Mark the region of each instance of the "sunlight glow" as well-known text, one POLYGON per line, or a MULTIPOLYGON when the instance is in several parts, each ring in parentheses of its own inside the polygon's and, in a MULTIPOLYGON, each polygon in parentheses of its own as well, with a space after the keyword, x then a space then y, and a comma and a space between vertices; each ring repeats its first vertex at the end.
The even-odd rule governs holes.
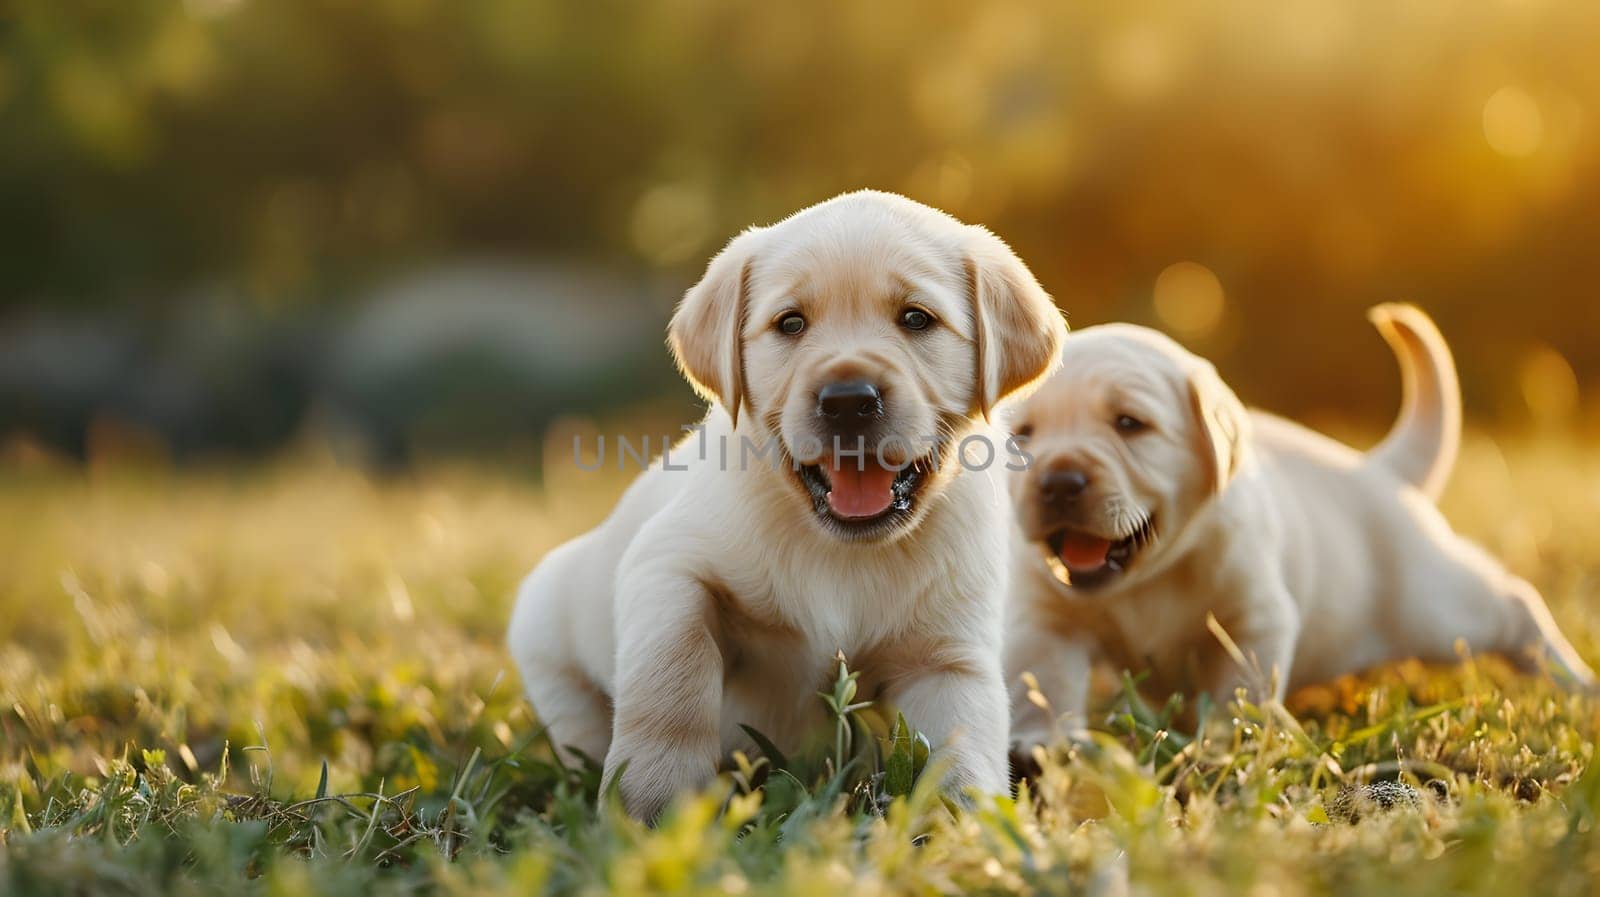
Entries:
POLYGON ((1170 265, 1160 273, 1155 282, 1153 297, 1155 312, 1164 324, 1181 336, 1194 338, 1207 336, 1214 331, 1221 320, 1225 309, 1225 294, 1220 281, 1210 269, 1195 262, 1185 261, 1170 265))
POLYGON ((1486 140, 1494 150, 1504 156, 1521 158, 1532 155, 1541 146, 1544 130, 1543 117, 1537 103, 1529 94, 1518 88, 1508 86, 1500 89, 1489 98, 1483 109, 1483 128, 1486 140))
POLYGON ((1523 398, 1535 422, 1542 425, 1562 424, 1571 420, 1579 406, 1579 386, 1574 370, 1564 356, 1552 348, 1541 345, 1533 348, 1522 361, 1519 381, 1523 398))

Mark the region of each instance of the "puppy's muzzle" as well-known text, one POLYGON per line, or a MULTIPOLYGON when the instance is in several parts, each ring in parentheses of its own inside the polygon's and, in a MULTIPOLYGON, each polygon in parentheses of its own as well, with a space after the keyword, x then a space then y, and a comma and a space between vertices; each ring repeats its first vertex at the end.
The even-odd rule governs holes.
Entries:
POLYGON ((1094 481, 1083 468, 1059 461, 1040 472, 1034 486, 1034 500, 1037 509, 1036 516, 1039 526, 1052 530, 1064 525, 1086 525, 1095 516, 1096 508, 1091 489, 1094 481))
POLYGON ((1154 523, 1148 514, 1140 514, 1130 521, 1113 522, 1106 519, 1104 502, 1090 491, 1094 482, 1087 472, 1066 462, 1060 463, 1041 472, 1036 483, 1037 519, 1035 525, 1043 535, 1039 540, 1051 570, 1061 582, 1078 589, 1091 589, 1107 584, 1125 571, 1139 551, 1154 538, 1154 523))
POLYGON ((1069 510, 1076 507, 1090 484, 1090 479, 1086 473, 1076 469, 1055 469, 1044 473, 1040 479, 1039 492, 1041 502, 1050 508, 1059 512, 1069 510))
POLYGON ((835 382, 824 385, 817 393, 816 413, 823 428, 831 435, 848 438, 852 441, 869 434, 886 416, 882 392, 876 384, 866 380, 856 379, 835 382))
POLYGON ((889 416, 884 390, 872 380, 856 377, 827 382, 817 391, 812 425, 820 443, 820 457, 803 460, 797 471, 800 483, 811 497, 818 516, 830 530, 851 539, 874 538, 886 534, 912 520, 915 501, 933 469, 929 458, 909 455, 915 448, 888 431, 889 416))

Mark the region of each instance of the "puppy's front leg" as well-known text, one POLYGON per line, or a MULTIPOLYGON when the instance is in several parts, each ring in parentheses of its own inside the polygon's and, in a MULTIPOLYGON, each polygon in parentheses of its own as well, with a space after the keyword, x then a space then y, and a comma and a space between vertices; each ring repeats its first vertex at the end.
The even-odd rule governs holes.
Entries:
POLYGON ((1286 694, 1299 633, 1300 615, 1286 587, 1275 583, 1256 583, 1245 587, 1246 604, 1227 622, 1222 623, 1224 631, 1240 650, 1246 663, 1242 665, 1224 649, 1218 668, 1212 676, 1211 696, 1221 706, 1233 701, 1239 688, 1245 689, 1253 700, 1282 700, 1286 694))
POLYGON ((1007 752, 1008 726, 1005 683, 998 663, 994 659, 974 658, 951 661, 907 675, 889 695, 890 703, 904 715, 909 723, 926 735, 935 749, 933 761, 947 764, 943 786, 947 793, 962 798, 969 789, 985 794, 1006 794, 1009 784, 1007 752))
POLYGON ((1084 632, 1066 638, 1057 634, 1039 620, 1025 620, 1012 625, 1008 638, 1005 668, 1010 693, 1011 727, 1010 743, 1022 752, 1029 752, 1034 746, 1051 744, 1058 733, 1076 737, 1086 732, 1089 682, 1093 657, 1097 651, 1095 639, 1084 632), (1031 699, 1029 686, 1022 679, 1024 672, 1032 674, 1048 707, 1041 707, 1031 699), (1062 722, 1066 727, 1064 732, 1057 733, 1062 722))
POLYGON ((714 776, 720 755, 720 717, 724 661, 714 634, 715 620, 709 593, 701 582, 686 576, 642 569, 619 583, 616 618, 618 654, 613 740, 605 761, 604 780, 607 786, 620 774, 619 792, 626 811, 636 818, 652 823, 675 795, 705 786, 714 776))

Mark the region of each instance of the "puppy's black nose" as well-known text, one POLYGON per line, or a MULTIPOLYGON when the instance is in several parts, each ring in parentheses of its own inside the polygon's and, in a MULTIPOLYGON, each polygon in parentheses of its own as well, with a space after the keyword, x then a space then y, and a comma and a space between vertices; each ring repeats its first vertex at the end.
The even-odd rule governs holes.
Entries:
POLYGON ((818 392, 817 409, 821 416, 844 423, 880 417, 884 412, 882 396, 876 385, 864 380, 851 380, 827 384, 818 392))
POLYGON ((1081 471, 1073 469, 1059 469, 1046 472, 1041 479, 1040 486, 1042 499, 1049 503, 1061 503, 1076 500, 1084 493, 1090 482, 1089 478, 1081 471))

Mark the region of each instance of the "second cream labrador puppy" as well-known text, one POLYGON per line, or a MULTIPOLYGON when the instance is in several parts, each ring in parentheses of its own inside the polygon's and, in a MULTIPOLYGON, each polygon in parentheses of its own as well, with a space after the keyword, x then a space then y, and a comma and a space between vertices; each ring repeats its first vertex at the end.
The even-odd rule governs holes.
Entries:
POLYGON ((994 234, 902 197, 876 191, 844 195, 733 239, 683 299, 669 326, 670 345, 683 372, 714 404, 702 426, 635 482, 604 524, 549 553, 520 588, 508 641, 535 709, 556 744, 600 760, 631 815, 652 820, 676 794, 707 785, 730 750, 754 750, 740 724, 752 726, 786 750, 800 749, 826 726, 820 699, 842 651, 861 674, 860 695, 898 708, 933 741, 951 792, 1006 790, 1007 700, 1000 663, 1008 506, 997 460, 983 469, 957 462, 959 444, 972 435, 1004 442, 986 423, 989 410, 1053 370, 1065 332, 1063 317, 1023 263, 994 234))
POLYGON ((1066 340, 1062 369, 1015 411, 1011 424, 1035 461, 1012 481, 1019 538, 1014 543, 1006 670, 1013 690, 1013 743, 1024 750, 1060 731, 1082 728, 1091 662, 1099 657, 1148 674, 1152 694, 1208 692, 1222 702, 1251 685, 1258 699, 1400 658, 1454 660, 1459 639, 1474 651, 1502 653, 1528 670, 1547 659, 1578 683, 1592 682, 1592 674, 1556 627, 1537 591, 1452 530, 1434 506, 1458 451, 1460 397, 1450 351, 1429 318, 1411 306, 1383 305, 1369 315, 1398 357, 1405 387, 1402 413, 1388 437, 1364 454, 1285 419, 1245 409, 1210 364, 1154 330, 1124 324, 1089 327, 1066 340), (1211 613, 1256 669, 1243 669, 1207 628, 1211 613), (1031 671, 1049 710, 1020 678, 1031 671))

